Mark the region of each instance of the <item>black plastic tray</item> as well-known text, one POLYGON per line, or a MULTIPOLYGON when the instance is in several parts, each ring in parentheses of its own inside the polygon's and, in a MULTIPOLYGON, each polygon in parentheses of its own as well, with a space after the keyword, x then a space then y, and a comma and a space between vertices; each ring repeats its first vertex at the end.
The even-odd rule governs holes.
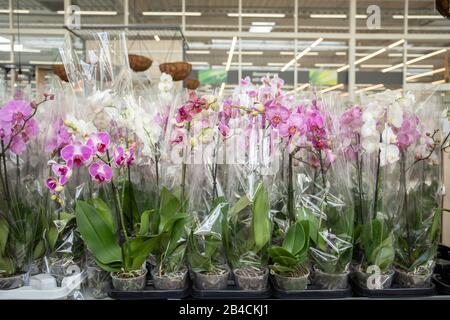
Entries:
POLYGON ((433 281, 436 287, 436 291, 441 295, 450 295, 450 283, 447 283, 440 275, 436 274, 434 274, 433 277, 433 281))
POLYGON ((446 246, 442 244, 439 244, 438 247, 437 258, 439 259, 450 260, 450 247, 446 246))
POLYGON ((386 289, 376 290, 371 290, 360 286, 358 282, 353 279, 353 277, 350 277, 350 282, 355 296, 363 297, 376 298, 399 298, 418 297, 422 297, 431 296, 435 294, 435 285, 432 283, 430 287, 424 288, 396 288, 394 287, 386 289))
POLYGON ((273 294, 275 298, 282 299, 340 299, 352 297, 352 291, 350 286, 346 289, 326 290, 320 289, 309 288, 305 290, 292 290, 286 291, 281 289, 272 281, 273 290, 273 294))
POLYGON ((229 281, 228 288, 221 290, 202 290, 195 288, 195 284, 191 290, 191 296, 196 299, 266 299, 271 297, 272 292, 270 284, 267 289, 263 291, 245 290, 239 289, 234 283, 234 281, 229 281))
POLYGON ((190 285, 188 284, 184 289, 178 290, 165 290, 155 289, 151 280, 147 280, 147 286, 143 290, 135 291, 125 291, 111 290, 108 294, 110 298, 121 300, 158 300, 177 299, 181 299, 189 297, 190 293, 190 285))

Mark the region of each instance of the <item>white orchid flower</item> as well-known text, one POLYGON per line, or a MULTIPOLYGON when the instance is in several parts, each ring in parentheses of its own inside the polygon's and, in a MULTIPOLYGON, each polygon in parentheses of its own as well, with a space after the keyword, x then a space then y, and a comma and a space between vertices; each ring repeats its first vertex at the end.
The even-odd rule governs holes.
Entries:
POLYGON ((379 137, 377 136, 370 136, 362 139, 361 144, 364 150, 369 154, 374 152, 378 150, 379 146, 379 137))
POLYGON ((380 166, 384 166, 387 164, 392 164, 399 160, 400 158, 400 153, 399 149, 396 145, 392 144, 385 145, 387 144, 383 143, 380 143, 380 166))
POLYGON ((388 144, 395 144, 397 141, 397 137, 391 128, 387 125, 385 125, 385 128, 382 134, 382 139, 383 143, 388 144))

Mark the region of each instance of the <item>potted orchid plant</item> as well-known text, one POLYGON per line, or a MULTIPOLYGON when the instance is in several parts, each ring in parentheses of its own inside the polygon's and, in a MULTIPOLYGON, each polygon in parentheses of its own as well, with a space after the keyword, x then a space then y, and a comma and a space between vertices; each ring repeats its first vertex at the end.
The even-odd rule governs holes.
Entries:
POLYGON ((398 286, 403 288, 426 287, 430 286, 439 239, 440 231, 442 184, 440 167, 442 143, 439 124, 441 115, 436 98, 426 96, 424 101, 416 102, 416 96, 409 92, 405 97, 399 97, 396 102, 402 106, 402 118, 399 126, 392 129, 388 143, 388 147, 396 150, 397 160, 396 165, 389 174, 398 178, 390 186, 399 190, 396 198, 399 205, 393 208, 395 214, 394 219, 396 226, 394 230, 396 251, 394 263, 396 272, 394 281, 398 286))
POLYGON ((35 116, 43 103, 53 99, 53 95, 44 94, 44 99, 38 103, 25 100, 19 96, 5 104, 0 110, 0 160, 1 164, 0 171, 0 187, 1 193, 0 216, 0 289, 12 289, 22 286, 25 280, 25 273, 33 273, 32 266, 35 261, 43 257, 45 250, 44 230, 46 221, 43 197, 35 187, 36 178, 33 174, 28 175, 23 172, 23 161, 22 157, 30 147, 30 142, 36 139, 39 133, 39 126, 35 116))
POLYGON ((267 250, 271 237, 271 224, 268 192, 262 183, 257 188, 251 202, 248 197, 244 196, 230 208, 224 228, 224 239, 228 261, 232 267, 235 280, 238 287, 245 290, 265 290, 268 285, 268 277, 269 273, 267 268, 268 256, 267 250))
POLYGON ((279 289, 287 291, 290 290, 304 290, 308 287, 310 270, 308 252, 309 250, 310 236, 309 232, 310 228, 310 224, 308 220, 298 220, 290 225, 285 235, 283 242, 281 246, 272 246, 269 251, 269 255, 273 263, 270 267, 275 284, 279 289))
POLYGON ((72 175, 72 171, 81 167, 87 167, 87 171, 96 185, 92 187, 97 189, 91 193, 101 195, 106 192, 105 187, 109 183, 115 215, 106 202, 97 196, 87 200, 77 200, 75 211, 78 229, 89 250, 94 257, 98 266, 111 273, 113 284, 118 290, 135 290, 144 288, 146 271, 143 264, 149 252, 152 240, 148 237, 133 237, 133 226, 125 223, 124 206, 128 196, 125 187, 119 188, 115 185, 119 181, 125 185, 123 177, 135 160, 133 147, 127 148, 121 145, 116 145, 110 153, 110 135, 105 132, 94 132, 76 139, 61 149, 60 154, 60 162, 52 164, 55 175, 48 178, 46 182, 54 200, 61 202, 61 194, 65 185, 72 175), (117 181, 113 179, 113 166, 117 173, 117 181))
POLYGON ((222 225, 227 204, 221 193, 222 188, 217 173, 217 145, 218 133, 216 129, 218 104, 215 96, 197 96, 196 91, 189 91, 187 101, 176 109, 173 116, 174 120, 168 134, 169 140, 167 144, 170 150, 166 152, 172 155, 172 161, 179 164, 177 167, 181 172, 179 184, 179 196, 181 208, 181 212, 187 211, 192 218, 192 227, 188 239, 188 261, 194 282, 197 289, 220 289, 226 286, 229 273, 229 269, 226 263, 222 239, 222 225))
POLYGON ((390 191, 388 191, 388 170, 393 167, 398 159, 398 150, 387 141, 392 141, 393 129, 401 126, 402 118, 402 107, 396 100, 396 94, 387 92, 373 97, 362 106, 353 106, 340 115, 340 132, 342 139, 342 149, 347 159, 352 166, 353 196, 356 223, 355 228, 355 276, 361 286, 373 289, 382 289, 391 287, 394 273, 392 266, 394 255, 394 242, 391 203, 388 199, 390 191), (379 279, 369 284, 369 279, 379 279), (376 277, 371 276, 373 272, 377 273, 376 277))
POLYGON ((150 252, 155 259, 156 265, 151 271, 153 282, 156 289, 171 290, 180 290, 186 287, 188 279, 188 271, 186 265, 185 256, 187 245, 187 240, 189 233, 190 221, 189 216, 185 213, 181 212, 181 203, 179 199, 166 188, 163 187, 160 197, 160 206, 158 211, 152 210, 145 211, 142 215, 139 236, 153 236, 158 239, 157 243, 150 252))
POLYGON ((266 109, 272 111, 277 108, 266 108, 266 106, 279 105, 285 103, 285 96, 282 89, 284 82, 276 76, 272 78, 263 77, 261 86, 255 86, 248 77, 240 81, 240 85, 235 89, 232 97, 223 101, 223 107, 219 115, 218 128, 222 139, 223 159, 226 164, 224 175, 230 209, 228 213, 227 224, 224 236, 227 250, 227 256, 233 271, 236 284, 242 289, 251 290, 266 290, 269 271, 267 267, 268 259, 267 249, 271 239, 272 229, 271 199, 269 190, 265 187, 272 185, 276 172, 276 165, 272 165, 277 155, 276 148, 276 132, 270 124, 278 121, 276 112, 266 114, 266 109))

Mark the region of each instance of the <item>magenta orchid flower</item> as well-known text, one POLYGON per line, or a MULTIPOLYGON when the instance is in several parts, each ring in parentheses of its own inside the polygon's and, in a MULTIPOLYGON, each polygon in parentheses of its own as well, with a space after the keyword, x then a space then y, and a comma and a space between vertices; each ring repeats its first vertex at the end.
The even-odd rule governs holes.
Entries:
POLYGON ((13 124, 23 123, 26 119, 30 117, 33 112, 32 106, 30 102, 23 100, 12 100, 0 109, 0 122, 8 122, 13 124))
POLYGON ((220 133, 223 137, 227 137, 229 134, 230 129, 228 125, 227 125, 225 121, 219 121, 218 128, 220 133))
POLYGON ((95 161, 97 162, 94 162, 90 165, 88 170, 91 177, 101 183, 102 182, 107 182, 111 181, 112 177, 112 168, 107 164, 99 161, 95 161))
POLYGON ((124 165, 131 166, 134 162, 134 147, 130 147, 127 152, 124 147, 120 146, 115 148, 114 147, 113 155, 114 163, 117 167, 121 167, 124 165))
POLYGON ((51 161, 48 163, 52 165, 52 170, 57 177, 58 177, 58 181, 60 185, 64 185, 70 178, 72 174, 72 169, 71 165, 60 164, 54 161, 51 161))
POLYGON ((94 133, 90 134, 89 138, 86 143, 86 145, 90 147, 94 152, 98 152, 102 154, 105 153, 108 147, 110 142, 110 138, 108 133, 104 132, 97 132, 99 133, 94 133))
POLYGON ((269 103, 266 106, 266 115, 267 119, 271 122, 272 127, 277 128, 279 124, 286 123, 286 122, 290 115, 290 110, 285 107, 281 105, 277 104, 269 103))
POLYGON ((298 113, 292 113, 287 120, 287 122, 285 123, 280 124, 279 131, 281 136, 285 137, 292 136, 298 133, 302 133, 304 130, 304 125, 302 116, 298 113))
POLYGON ((46 140, 45 145, 45 152, 52 152, 58 150, 71 143, 73 138, 73 134, 69 133, 66 127, 62 118, 58 118, 54 123, 51 129, 50 135, 48 139, 46 140))
POLYGON ((59 185, 58 181, 54 178, 53 177, 49 177, 46 181, 46 186, 50 191, 51 193, 55 193, 58 191, 56 191, 59 185))
POLYGON ((93 154, 93 150, 89 146, 85 145, 80 142, 75 142, 75 143, 65 146, 61 151, 61 156, 66 162, 67 163, 75 163, 78 167, 82 164, 90 160, 93 154))
POLYGON ((192 116, 189 111, 184 105, 177 110, 176 121, 179 123, 185 122, 189 122, 192 120, 192 116))
POLYGON ((175 129, 177 130, 174 130, 171 136, 170 143, 173 145, 179 145, 185 142, 186 142, 187 138, 186 132, 184 130, 180 129, 175 129))

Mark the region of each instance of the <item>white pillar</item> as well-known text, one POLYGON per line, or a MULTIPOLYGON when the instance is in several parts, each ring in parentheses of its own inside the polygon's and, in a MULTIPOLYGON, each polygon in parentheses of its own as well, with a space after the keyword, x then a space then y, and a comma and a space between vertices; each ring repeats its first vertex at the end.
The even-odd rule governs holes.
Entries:
POLYGON ((239 6, 238 10, 239 12, 238 23, 239 39, 238 43, 239 47, 238 54, 238 84, 242 76, 242 40, 240 35, 242 31, 242 0, 239 0, 238 6, 239 6))
POLYGON ((350 101, 354 102, 355 98, 355 87, 356 79, 355 62, 356 40, 356 0, 350 0, 349 24, 350 28, 349 49, 349 57, 348 61, 349 65, 348 74, 348 88, 350 101))
MULTIPOLYGON (((294 57, 298 56, 297 55, 298 47, 297 49, 298 42, 298 38, 297 40, 298 34, 298 0, 295 0, 294 5, 294 26, 295 30, 294 31, 295 35, 294 44, 294 57)), ((298 70, 297 63, 295 63, 294 66, 294 88, 295 90, 298 84, 298 70)))
POLYGON ((124 12, 124 25, 127 26, 128 26, 129 22, 129 2, 128 0, 124 0, 123 2, 124 12))
POLYGON ((403 32, 405 41, 404 40, 403 47, 403 62, 402 83, 403 91, 405 94, 405 91, 407 83, 406 79, 407 77, 407 65, 406 63, 408 59, 408 55, 407 54, 408 52, 407 47, 408 43, 406 39, 406 38, 408 31, 408 25, 409 5, 409 0, 405 0, 404 5, 404 20, 403 18, 404 23, 403 28, 404 28, 403 32))

